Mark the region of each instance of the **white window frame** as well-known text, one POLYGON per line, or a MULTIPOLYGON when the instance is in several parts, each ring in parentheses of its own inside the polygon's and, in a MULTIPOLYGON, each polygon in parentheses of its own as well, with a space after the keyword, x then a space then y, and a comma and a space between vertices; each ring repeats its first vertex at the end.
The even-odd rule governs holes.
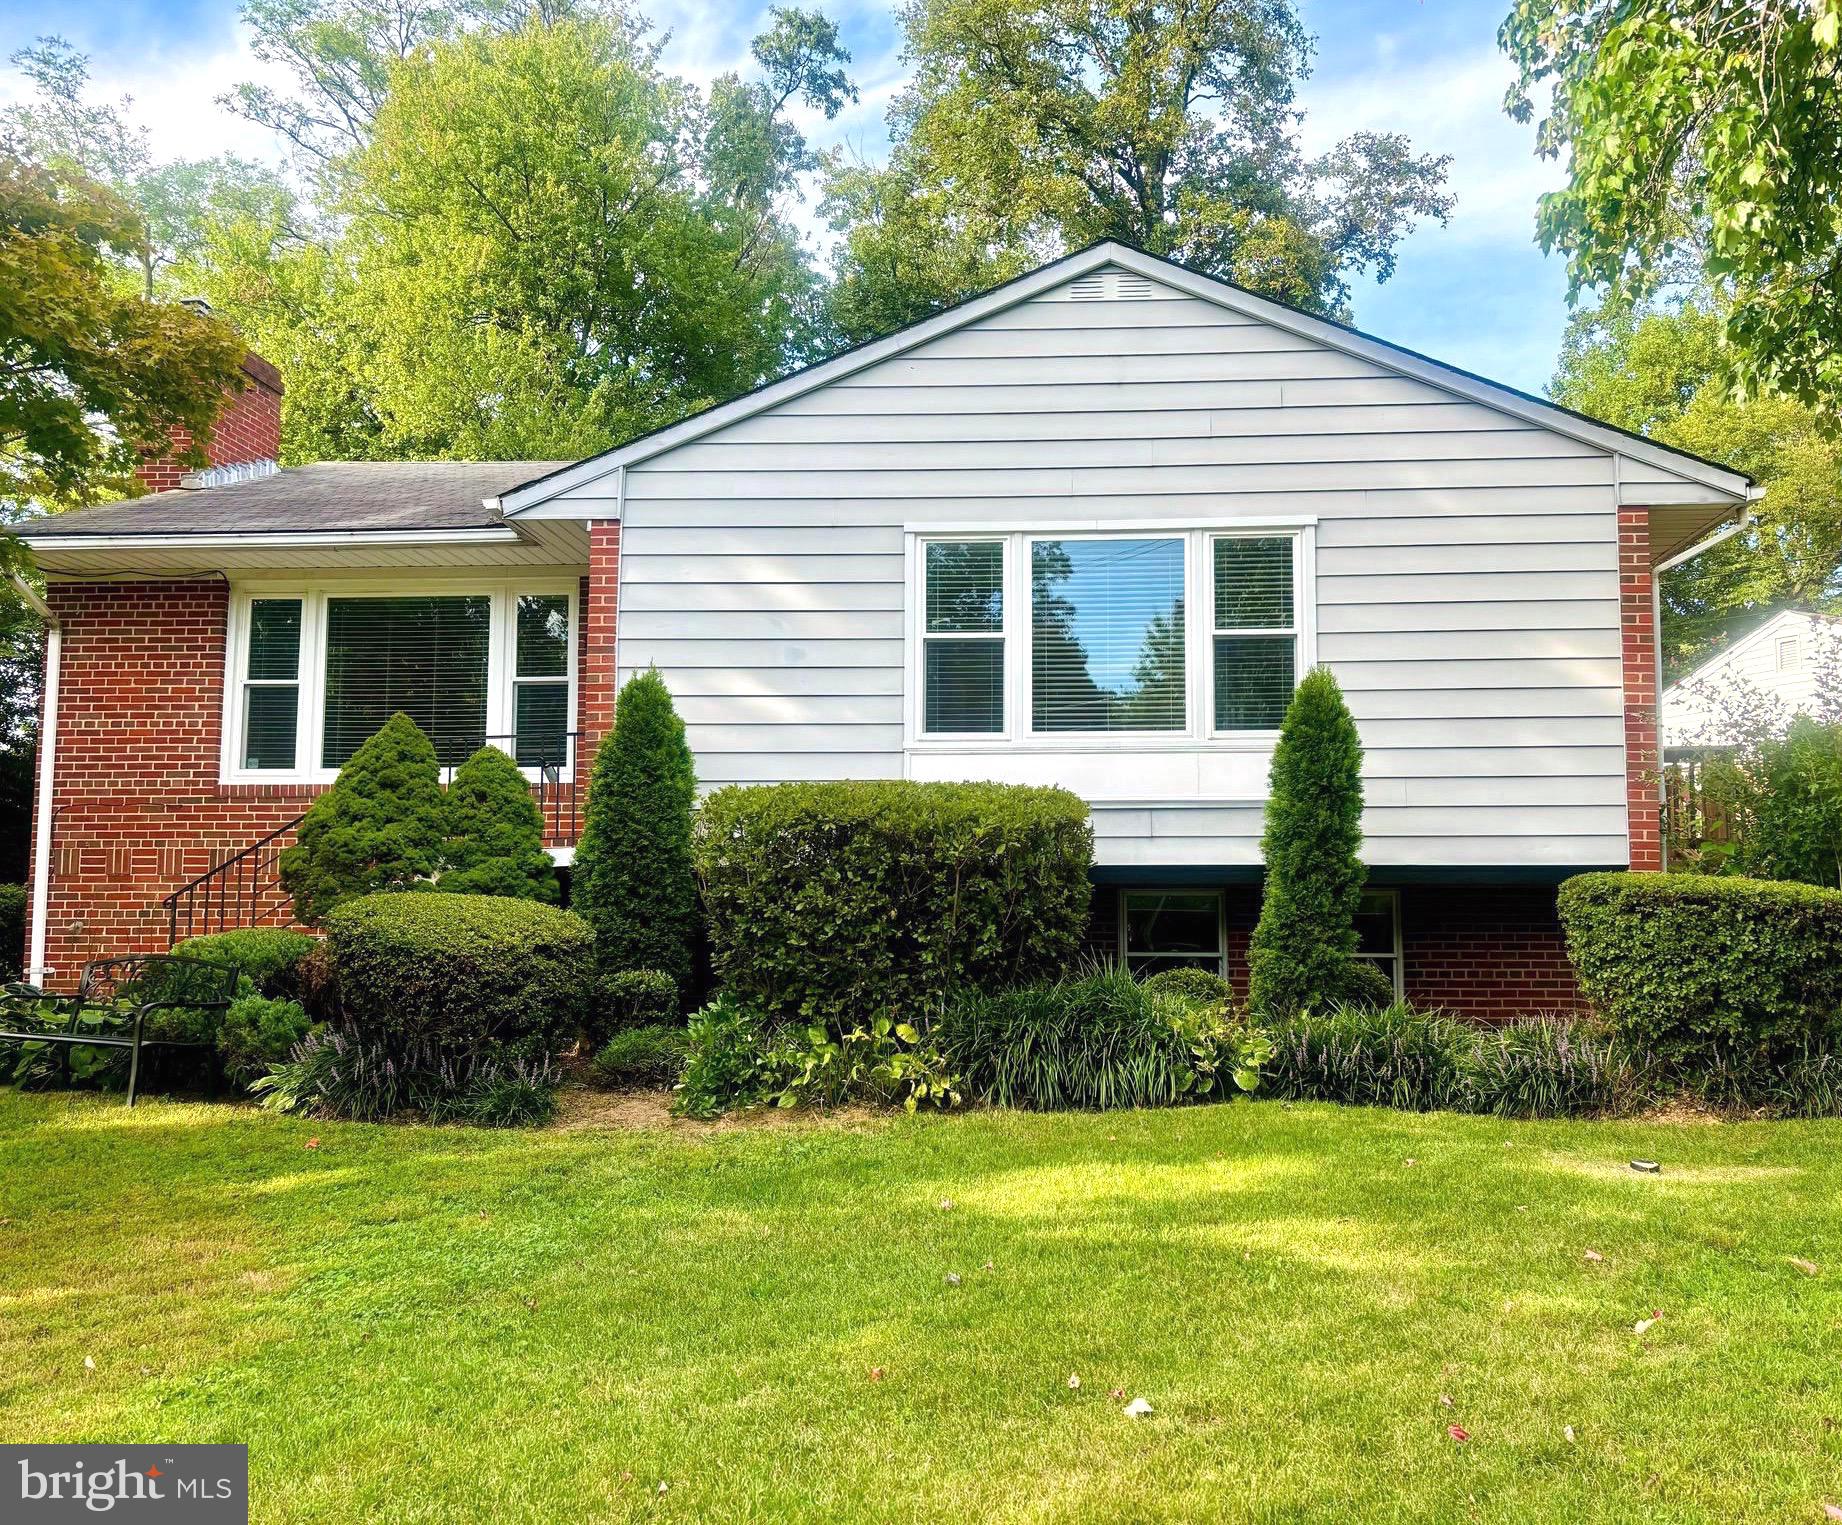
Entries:
MULTIPOLYGON (((1205 886, 1157 885, 1120 886, 1117 899, 1118 955, 1120 966, 1130 969, 1134 953, 1129 944, 1128 899, 1133 896, 1170 895, 1208 896, 1214 898, 1216 909, 1216 964, 1214 972, 1225 979, 1227 974, 1226 896, 1223 890, 1205 886)), ((1141 959, 1164 962, 1164 967, 1182 967, 1179 961, 1209 956, 1206 950, 1191 954, 1162 954, 1142 952, 1135 955, 1141 959)), ((1160 971, 1149 968, 1147 975, 1160 971)))
POLYGON ((1213 543, 1222 538, 1291 538, 1293 542, 1293 628, 1233 633, 1294 635, 1295 685, 1316 663, 1315 516, 1237 520, 1083 521, 1078 527, 1060 528, 1042 523, 909 525, 905 541, 907 618, 905 632, 908 701, 905 706, 905 745, 908 750, 953 752, 1021 749, 1041 752, 1210 750, 1215 751, 1269 751, 1277 742, 1278 730, 1216 730, 1214 722, 1214 633, 1213 543), (1186 722, 1182 730, 1033 732, 1033 631, 1030 569, 1033 544, 1039 541, 1179 539, 1184 543, 1186 722), (926 633, 926 549, 927 544, 1002 541, 1004 548, 1002 629, 978 637, 1004 640, 1004 728, 997 733, 939 733, 925 729, 925 641, 943 637, 926 633))
MULTIPOLYGON (((515 725, 516 600, 522 595, 565 596, 568 610, 567 713, 572 731, 578 710, 580 631, 579 586, 576 578, 538 577, 377 578, 239 581, 232 584, 226 640, 220 768, 222 784, 331 784, 339 770, 318 765, 323 737, 327 607, 329 599, 364 597, 485 596, 490 602, 486 731, 489 736, 509 737, 515 725), (252 603, 258 599, 298 598, 301 602, 301 635, 295 765, 288 769, 253 769, 242 766, 242 746, 252 603)), ((573 762, 561 771, 560 782, 573 782, 573 762)), ((539 769, 523 768, 525 776, 536 782, 539 769)))
POLYGON ((1364 888, 1362 895, 1384 898, 1390 902, 1393 950, 1391 954, 1358 952, 1353 956, 1366 962, 1378 964, 1392 958, 1395 1001, 1404 1001, 1405 967, 1404 943, 1402 934, 1401 893, 1399 889, 1384 889, 1364 888))

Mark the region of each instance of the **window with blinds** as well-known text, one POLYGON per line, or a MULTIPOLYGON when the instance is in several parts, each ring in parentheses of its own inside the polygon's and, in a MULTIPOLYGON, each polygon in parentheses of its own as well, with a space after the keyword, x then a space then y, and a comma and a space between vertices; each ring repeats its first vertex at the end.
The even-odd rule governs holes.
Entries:
POLYGON ((302 618, 302 601, 298 598, 260 598, 250 601, 248 645, 243 687, 242 767, 252 770, 291 770, 297 766, 302 618))
POLYGON ((930 735, 999 734, 1005 730, 1005 651, 1003 587, 1004 545, 998 541, 934 541, 925 545, 923 661, 923 732, 930 735))
POLYGON ((395 712, 404 712, 429 736, 442 765, 457 765, 484 743, 487 726, 492 599, 486 595, 390 597, 332 597, 326 601, 324 690, 321 763, 325 768, 340 768, 395 712))
POLYGON ((1183 731, 1188 727, 1185 668, 1185 541, 1181 538, 1038 540, 1031 542, 1031 719, 1034 732, 1183 731))
POLYGON ((1295 686, 1298 636, 1294 595, 1294 540, 1291 536, 1223 537, 1213 539, 1213 661, 1214 727, 1217 732, 1275 730, 1280 726, 1295 686))

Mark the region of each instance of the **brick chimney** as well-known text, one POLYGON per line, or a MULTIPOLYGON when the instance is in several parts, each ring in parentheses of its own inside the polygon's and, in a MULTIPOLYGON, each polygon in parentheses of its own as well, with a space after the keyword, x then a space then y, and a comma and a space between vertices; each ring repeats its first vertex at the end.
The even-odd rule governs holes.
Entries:
MULTIPOLYGON (((281 399, 285 390, 279 370, 253 351, 241 362, 246 384, 241 391, 231 390, 205 444, 208 466, 207 470, 183 465, 171 455, 146 460, 136 470, 136 477, 152 492, 204 484, 187 478, 206 476, 218 468, 249 467, 251 476, 274 470, 279 456, 281 399)), ((193 442, 189 431, 177 427, 171 432, 176 453, 184 453, 193 442)), ((185 304, 208 316, 211 308, 200 299, 188 299, 185 304)))

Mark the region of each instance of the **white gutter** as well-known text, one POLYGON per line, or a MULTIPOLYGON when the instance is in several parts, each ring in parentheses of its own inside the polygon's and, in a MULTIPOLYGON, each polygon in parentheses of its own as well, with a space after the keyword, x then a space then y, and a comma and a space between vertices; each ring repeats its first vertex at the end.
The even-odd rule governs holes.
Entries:
POLYGON ((27 977, 33 985, 43 985, 47 972, 45 966, 53 820, 54 761, 61 659, 61 624, 34 588, 16 573, 11 579, 21 596, 42 618, 48 628, 38 756, 30 944, 27 977))
POLYGON ((277 549, 388 545, 520 543, 524 538, 512 527, 487 526, 444 530, 419 530, 207 533, 49 534, 37 537, 25 534, 17 537, 35 549, 53 553, 64 550, 277 549))

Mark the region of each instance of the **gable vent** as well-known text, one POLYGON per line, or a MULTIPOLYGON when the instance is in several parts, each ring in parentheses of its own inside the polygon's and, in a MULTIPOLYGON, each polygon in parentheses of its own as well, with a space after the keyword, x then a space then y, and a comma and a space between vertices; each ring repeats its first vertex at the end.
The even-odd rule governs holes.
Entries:
POLYGON ((1070 283, 1067 289, 1067 299, 1071 301, 1134 300, 1149 300, 1155 295, 1154 284, 1148 279, 1134 273, 1118 270, 1103 270, 1079 277, 1070 283))

